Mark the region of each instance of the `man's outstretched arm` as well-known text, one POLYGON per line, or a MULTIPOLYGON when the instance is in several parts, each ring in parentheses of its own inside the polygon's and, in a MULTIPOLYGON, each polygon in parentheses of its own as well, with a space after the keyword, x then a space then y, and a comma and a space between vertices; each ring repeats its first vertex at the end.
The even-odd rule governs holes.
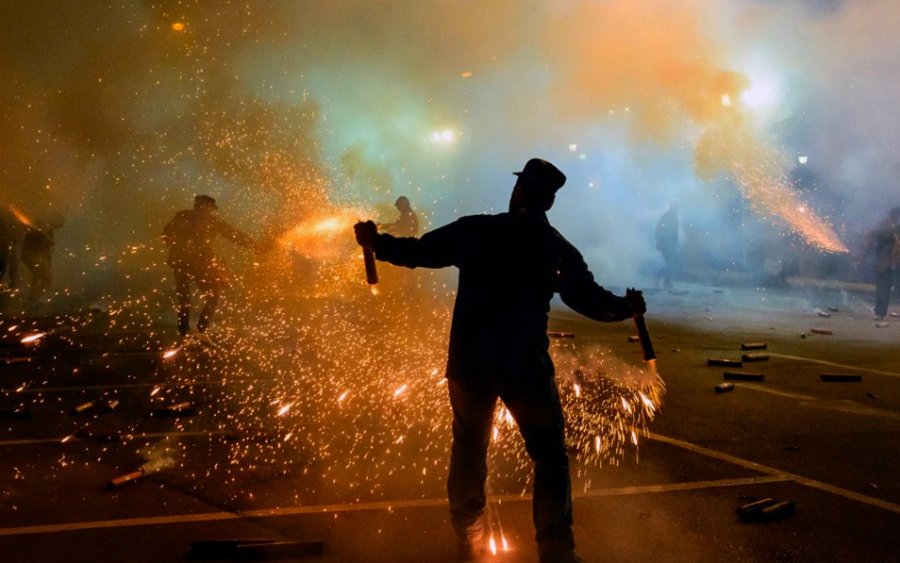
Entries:
POLYGON ((564 303, 577 312, 594 320, 605 322, 617 322, 646 312, 646 305, 640 292, 634 291, 628 293, 626 297, 617 296, 596 283, 581 255, 575 248, 568 245, 559 273, 559 294, 564 303))
POLYGON ((459 220, 425 234, 421 238, 409 237, 395 237, 389 234, 378 233, 375 224, 370 221, 359 223, 355 227, 357 242, 362 246, 373 248, 377 258, 395 265, 413 268, 419 267, 440 268, 458 264, 467 245, 471 229, 467 228, 465 220, 459 220))

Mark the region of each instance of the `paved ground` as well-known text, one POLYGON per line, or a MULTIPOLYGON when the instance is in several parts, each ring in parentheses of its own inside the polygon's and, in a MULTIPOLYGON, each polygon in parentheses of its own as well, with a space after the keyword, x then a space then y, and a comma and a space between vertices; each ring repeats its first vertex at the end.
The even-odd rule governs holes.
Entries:
MULTIPOLYGON (((886 327, 876 327, 863 295, 832 289, 789 288, 777 291, 746 288, 686 286, 684 295, 650 294, 650 324, 667 390, 664 407, 637 451, 628 450, 618 466, 577 468, 575 512, 578 547, 586 561, 685 562, 754 561, 895 561, 900 550, 900 448, 900 317, 886 327), (739 358, 741 342, 766 341, 769 360, 743 368, 766 375, 763 382, 736 382, 734 391, 717 395, 712 388, 723 380, 723 368, 706 366, 707 358, 739 358), (742 523, 733 512, 738 506, 763 497, 794 501, 797 513, 771 522, 742 523), (862 382, 825 383, 821 373, 861 374, 862 382), (832 335, 811 333, 812 328, 831 329, 832 335)), ((74 341, 61 329, 28 349, 7 336, 0 352, 0 408, 27 407, 33 416, 28 420, 0 417, 0 558, 4 561, 180 561, 187 558, 191 541, 222 538, 323 539, 323 554, 283 560, 338 561, 452 561, 454 554, 443 495, 444 465, 435 466, 414 481, 387 475, 377 494, 331 487, 317 467, 261 464, 228 472, 228 454, 236 446, 230 429, 213 425, 207 417, 148 417, 156 387, 164 384, 160 353, 143 351, 159 337, 150 330, 107 330, 103 320, 86 318, 74 341), (172 466, 116 490, 105 490, 106 481, 140 467, 148 447, 183 453, 172 466), (100 396, 121 401, 111 413, 74 416, 69 409, 100 396), (121 442, 73 434, 87 419, 95 430, 128 429, 121 442)), ((510 550, 486 556, 487 561, 535 561, 528 494, 514 477, 493 479, 491 513, 497 539, 501 528, 510 550)), ((624 357, 637 353, 628 324, 599 325, 558 310, 550 328, 576 332, 575 342, 601 345, 624 357)), ((168 396, 201 404, 206 383, 201 381, 168 396)), ((215 367, 215 359, 200 360, 197 378, 215 367)), ((5 319, 0 332, 17 321, 5 319)))

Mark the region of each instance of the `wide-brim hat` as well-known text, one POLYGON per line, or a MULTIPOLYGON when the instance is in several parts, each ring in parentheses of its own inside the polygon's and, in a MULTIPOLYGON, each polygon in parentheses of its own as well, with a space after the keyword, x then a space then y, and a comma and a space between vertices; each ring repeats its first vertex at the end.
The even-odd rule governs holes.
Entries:
POLYGON ((212 197, 207 195, 196 195, 194 199, 194 203, 195 207, 200 206, 206 206, 211 208, 214 210, 219 210, 216 204, 216 200, 212 197))
POLYGON ((537 184, 541 187, 550 190, 554 193, 562 187, 566 181, 566 176, 558 168, 548 161, 538 158, 533 158, 529 160, 521 171, 512 173, 522 178, 525 178, 537 184))

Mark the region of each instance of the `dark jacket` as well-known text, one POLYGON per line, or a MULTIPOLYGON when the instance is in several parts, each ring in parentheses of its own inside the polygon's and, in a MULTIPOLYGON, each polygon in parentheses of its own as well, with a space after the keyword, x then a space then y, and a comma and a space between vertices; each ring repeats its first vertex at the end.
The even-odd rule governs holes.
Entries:
POLYGON ((211 213, 191 209, 181 211, 167 224, 164 230, 165 243, 169 246, 168 264, 175 269, 203 273, 218 267, 212 242, 219 236, 241 245, 250 247, 252 239, 223 220, 211 213))
POLYGON ((563 301, 576 311, 595 320, 609 322, 622 320, 632 316, 631 306, 625 298, 616 296, 597 284, 579 252, 540 215, 502 213, 497 215, 468 216, 416 238, 398 238, 380 233, 374 249, 378 258, 400 266, 438 268, 455 265, 459 270, 459 283, 450 337, 447 377, 451 379, 526 377, 552 377, 554 372, 548 351, 547 329, 549 304, 554 293, 559 293, 563 301))
POLYGON ((900 266, 900 230, 900 225, 895 226, 890 219, 886 219, 874 229, 868 233, 864 242, 862 256, 864 257, 874 252, 876 272, 883 273, 900 266))

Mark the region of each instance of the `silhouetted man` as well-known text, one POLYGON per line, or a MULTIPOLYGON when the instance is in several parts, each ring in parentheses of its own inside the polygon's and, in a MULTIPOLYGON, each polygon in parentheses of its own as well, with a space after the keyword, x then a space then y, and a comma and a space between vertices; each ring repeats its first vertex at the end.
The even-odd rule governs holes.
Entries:
POLYGON ((52 284, 52 264, 53 250, 55 246, 55 231, 64 224, 64 219, 59 214, 54 214, 38 223, 37 227, 33 226, 28 227, 22 240, 20 252, 20 259, 31 274, 28 300, 33 302, 43 297, 52 284))
POLYGON ((541 561, 558 563, 577 560, 572 529, 572 506, 569 464, 564 437, 564 421, 546 334, 550 299, 556 291, 571 308, 595 320, 610 322, 626 319, 646 310, 640 291, 629 291, 629 299, 618 297, 597 284, 579 252, 550 225, 546 216, 566 178, 555 166, 543 160, 532 158, 518 175, 506 214, 468 216, 416 238, 399 238, 379 233, 372 221, 356 225, 357 242, 375 250, 377 258, 400 266, 437 268, 451 266, 459 267, 459 284, 450 336, 447 378, 453 417, 453 440, 447 487, 452 523, 459 541, 460 558, 475 559, 483 548, 486 458, 497 399, 501 399, 515 419, 535 468, 533 515, 541 561))
POLYGON ((655 231, 657 249, 661 252, 665 264, 660 272, 660 280, 664 289, 669 290, 673 289, 672 279, 678 269, 680 244, 679 244, 678 202, 672 201, 668 210, 663 214, 657 224, 655 231))
POLYGON ((900 207, 893 207, 887 216, 876 228, 869 232, 864 243, 862 258, 874 252, 875 256, 875 281, 876 287, 874 312, 877 320, 883 320, 887 314, 892 291, 900 282, 898 275, 900 271, 900 207))
POLYGON ((27 228, 13 213, 9 207, 0 207, 0 288, 2 288, 5 280, 8 288, 14 290, 18 285, 18 270, 22 240, 27 228))
POLYGON ((175 280, 178 304, 177 311, 179 335, 183 338, 188 337, 190 328, 191 291, 193 283, 205 295, 206 301, 196 326, 197 330, 196 338, 204 345, 213 346, 212 341, 205 332, 211 323, 222 293, 228 281, 228 273, 223 262, 215 254, 212 244, 217 237, 222 237, 246 247, 253 246, 253 240, 215 215, 218 208, 214 199, 205 195, 196 195, 193 209, 180 211, 165 227, 163 237, 169 247, 168 264, 173 270, 175 280))
POLYGON ((382 230, 396 237, 414 237, 418 235, 419 227, 417 214, 412 210, 410 202, 406 196, 401 196, 396 199, 395 206, 400 213, 399 218, 393 223, 382 225, 382 230))

